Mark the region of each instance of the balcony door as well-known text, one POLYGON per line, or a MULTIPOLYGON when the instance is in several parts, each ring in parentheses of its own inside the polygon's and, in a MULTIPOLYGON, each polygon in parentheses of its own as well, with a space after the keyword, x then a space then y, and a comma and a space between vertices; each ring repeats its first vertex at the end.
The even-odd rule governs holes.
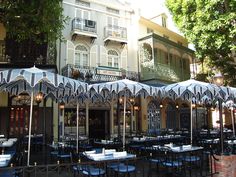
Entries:
POLYGON ((108 31, 106 32, 108 32, 108 36, 118 37, 119 35, 119 19, 115 17, 109 16, 107 18, 108 31))

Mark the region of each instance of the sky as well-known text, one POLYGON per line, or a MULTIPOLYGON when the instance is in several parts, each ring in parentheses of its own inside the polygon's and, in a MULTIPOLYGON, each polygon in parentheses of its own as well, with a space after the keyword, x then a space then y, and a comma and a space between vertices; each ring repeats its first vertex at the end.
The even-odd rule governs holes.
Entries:
MULTIPOLYGON (((172 31, 177 32, 175 33, 181 34, 176 26, 173 21, 171 15, 165 5, 165 0, 125 0, 127 1, 131 3, 134 7, 139 7, 141 11, 142 16, 147 17, 145 18, 150 18, 160 14, 164 12, 168 17, 167 21, 168 23, 168 28, 172 31)), ((123 1, 125 1, 124 0, 120 0, 123 1)))

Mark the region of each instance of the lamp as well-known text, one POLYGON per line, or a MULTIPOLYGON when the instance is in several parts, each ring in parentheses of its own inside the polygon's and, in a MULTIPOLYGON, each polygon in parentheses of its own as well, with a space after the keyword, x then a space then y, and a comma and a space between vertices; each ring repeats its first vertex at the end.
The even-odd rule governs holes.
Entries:
POLYGON ((63 102, 62 101, 59 105, 59 109, 62 110, 65 108, 65 103, 63 102))
POLYGON ((134 107, 133 107, 135 111, 138 111, 139 110, 139 106, 138 105, 134 105, 134 107))
POLYGON ((196 104, 194 102, 192 105, 193 110, 194 109, 196 108, 196 104))
POLYGON ((123 97, 120 97, 119 99, 119 103, 122 104, 123 102, 123 97))
POLYGON ((30 96, 26 93, 23 93, 19 94, 16 98, 16 102, 17 102, 23 105, 28 105, 30 102, 30 96))
POLYGON ((220 72, 218 73, 213 76, 213 80, 214 84, 216 84, 218 86, 222 86, 224 81, 224 77, 223 76, 220 72))
POLYGON ((180 108, 179 107, 178 103, 176 106, 176 109, 180 108))
POLYGON ((43 94, 40 92, 35 96, 35 100, 37 104, 40 104, 43 98, 43 94))
POLYGON ((160 107, 161 108, 163 108, 163 104, 161 102, 160 107))
POLYGON ((133 105, 135 103, 135 99, 132 97, 130 98, 129 99, 130 103, 133 105))

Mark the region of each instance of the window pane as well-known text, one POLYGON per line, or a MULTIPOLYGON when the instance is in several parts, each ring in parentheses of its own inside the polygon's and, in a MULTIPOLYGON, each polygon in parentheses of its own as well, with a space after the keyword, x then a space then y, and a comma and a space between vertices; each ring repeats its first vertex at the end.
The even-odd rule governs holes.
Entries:
POLYGON ((83 66, 88 66, 88 54, 83 54, 83 66))

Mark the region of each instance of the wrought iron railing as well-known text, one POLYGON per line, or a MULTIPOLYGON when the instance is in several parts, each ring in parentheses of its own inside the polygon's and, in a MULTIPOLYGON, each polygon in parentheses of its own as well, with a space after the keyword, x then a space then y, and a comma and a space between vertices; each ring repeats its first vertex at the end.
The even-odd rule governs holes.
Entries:
POLYGON ((79 18, 74 18, 72 21, 72 30, 78 30, 82 32, 86 32, 94 34, 98 33, 97 32, 96 22, 91 20, 79 18))
POLYGON ((108 25, 110 26, 106 26, 104 29, 104 37, 106 38, 111 37, 124 40, 127 40, 127 29, 123 27, 108 25))
POLYGON ((179 82, 180 81, 189 79, 190 75, 183 71, 178 68, 170 67, 169 65, 161 64, 163 63, 158 63, 152 68, 146 67, 142 67, 142 75, 144 79, 151 77, 153 78, 157 78, 163 80, 175 82, 179 82))
MULTIPOLYGON (((0 176, 9 176, 31 177, 36 176, 34 177, 42 176, 47 177, 51 176, 60 177, 68 176, 66 177, 80 176, 84 173, 82 172, 88 171, 88 172, 96 167, 97 169, 102 170, 99 172, 97 170, 98 176, 103 176, 102 173, 103 170, 107 176, 111 176, 114 171, 113 172, 109 169, 107 168, 107 164, 112 163, 124 163, 135 166, 135 171, 130 173, 131 174, 138 177, 147 177, 147 170, 143 166, 139 166, 138 163, 146 163, 141 161, 143 160, 141 159, 128 159, 126 160, 105 161, 96 161, 98 162, 90 161, 74 163, 69 163, 42 165, 37 165, 37 164, 30 166, 9 167, 3 168, 0 169, 0 176), (101 174, 99 175, 100 172, 101 172, 101 174)), ((119 176, 123 176, 123 174, 119 173, 121 174, 117 174, 117 177, 119 176)), ((89 174, 85 176, 91 176, 91 174, 89 174)))
POLYGON ((102 82, 119 80, 123 78, 126 78, 132 80, 139 81, 139 73, 137 72, 122 70, 117 69, 122 73, 121 76, 105 75, 97 74, 97 68, 95 67, 84 66, 67 64, 66 66, 62 68, 62 75, 76 79, 93 83, 94 82, 102 82), (73 71, 77 71, 77 78, 74 77, 73 72, 73 71))

